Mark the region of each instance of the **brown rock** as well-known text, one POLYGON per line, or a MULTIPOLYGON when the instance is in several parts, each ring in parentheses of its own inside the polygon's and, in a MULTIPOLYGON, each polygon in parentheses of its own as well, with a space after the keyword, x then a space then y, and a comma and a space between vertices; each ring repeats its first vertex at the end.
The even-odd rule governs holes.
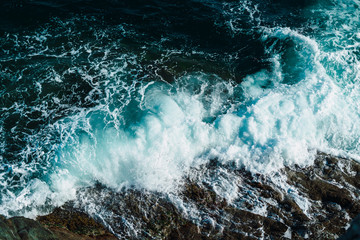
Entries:
POLYGON ((114 235, 108 232, 102 225, 98 223, 83 212, 76 211, 72 209, 56 208, 51 214, 44 216, 40 216, 36 219, 53 232, 63 239, 113 239, 117 239, 114 235))

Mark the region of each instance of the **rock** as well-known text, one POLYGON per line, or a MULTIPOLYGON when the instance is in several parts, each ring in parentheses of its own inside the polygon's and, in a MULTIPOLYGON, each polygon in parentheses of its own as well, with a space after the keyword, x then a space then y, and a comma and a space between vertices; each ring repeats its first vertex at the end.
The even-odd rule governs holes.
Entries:
POLYGON ((17 232, 15 225, 10 221, 3 216, 0 215, 0 239, 7 240, 19 240, 21 239, 17 232))
POLYGON ((36 221, 22 217, 15 217, 8 219, 0 215, 0 239, 9 240, 36 240, 40 239, 45 240, 58 240, 57 236, 55 236, 52 232, 45 228, 39 223, 36 221))
POLYGON ((56 208, 51 214, 44 216, 40 216, 36 219, 49 229, 53 231, 54 233, 58 233, 63 235, 67 233, 72 233, 72 235, 76 234, 83 237, 87 237, 91 239, 116 239, 113 235, 108 232, 104 227, 86 214, 64 206, 64 208, 56 208))
POLYGON ((9 220, 15 225, 15 226, 18 236, 23 240, 36 240, 40 239, 47 240, 57 240, 58 238, 50 231, 43 226, 38 222, 31 219, 29 219, 22 217, 14 217, 9 220))
MULTIPOLYGON (((195 239, 201 235, 198 231, 198 226, 189 220, 183 217, 179 210, 164 196, 158 193, 152 193, 144 191, 130 189, 126 191, 118 193, 111 191, 111 189, 95 189, 88 189, 83 194, 93 197, 92 201, 94 201, 96 205, 100 206, 104 209, 108 209, 114 217, 108 222, 118 235, 125 239, 169 239, 170 235, 172 239, 188 239, 188 237, 195 239), (106 195, 106 199, 99 197, 106 195)), ((87 205, 85 202, 83 206, 85 210, 87 205)))
POLYGON ((114 235, 110 233, 107 229, 84 213, 76 210, 68 206, 64 206, 63 208, 56 208, 51 214, 44 216, 38 216, 37 220, 57 235, 61 239, 101 239, 108 240, 117 239, 114 235))
POLYGON ((244 169, 239 170, 231 166, 223 165, 215 159, 208 164, 193 170, 184 181, 181 190, 175 195, 180 205, 169 199, 169 195, 145 190, 126 189, 117 193, 103 186, 85 189, 79 196, 77 206, 84 211, 88 211, 88 201, 99 208, 91 211, 104 211, 109 218, 103 218, 118 235, 126 239, 257 239, 261 238, 270 239, 336 239, 345 232, 349 222, 349 216, 353 218, 360 213, 360 207, 358 202, 360 191, 357 179, 360 173, 360 164, 350 159, 339 158, 320 153, 313 166, 303 168, 296 166, 284 168, 281 172, 290 191, 282 188, 268 176, 260 174, 252 174, 244 169), (220 169, 234 177, 238 183, 237 188, 239 198, 229 202, 217 194, 206 179, 215 179, 220 169), (294 197, 291 191, 296 190, 309 204, 306 213, 294 197), (261 207, 260 213, 255 209, 261 207), (186 206, 184 212, 181 206, 186 206))
MULTIPOLYGON (((360 185, 357 180, 360 174, 360 164, 350 159, 339 158, 320 153, 312 166, 303 168, 296 166, 284 168, 280 173, 287 188, 282 187, 270 177, 260 174, 252 174, 244 169, 238 169, 228 165, 222 165, 215 160, 193 171, 183 182, 173 201, 171 195, 142 189, 126 189, 117 192, 100 185, 80 190, 75 204, 70 202, 61 208, 56 208, 50 215, 38 217, 36 221, 18 217, 9 219, 0 218, 1 235, 0 239, 61 239, 66 240, 81 239, 115 239, 117 238, 84 212, 102 214, 102 221, 109 226, 120 239, 219 239, 335 239, 344 234, 351 218, 360 214, 360 185), (219 168, 225 173, 232 177, 237 187, 231 191, 237 191, 238 198, 229 202, 223 197, 219 196, 208 180, 218 176, 219 168), (292 193, 296 191, 308 204, 306 209, 292 193)), ((360 223, 359 216, 349 230, 341 239, 357 239, 360 223)))
POLYGON ((3 240, 91 240, 93 239, 114 240, 118 239, 114 235, 108 232, 103 226, 96 222, 84 213, 57 208, 54 212, 46 216, 38 217, 38 220, 34 220, 22 217, 14 217, 7 219, 0 215, 0 239, 3 240))
POLYGON ((291 169, 287 168, 288 183, 294 186, 308 198, 311 202, 311 209, 313 218, 309 222, 303 221, 309 232, 310 238, 320 238, 335 239, 344 233, 349 222, 348 217, 353 218, 360 213, 360 205, 357 199, 360 197, 360 187, 357 179, 360 173, 360 164, 352 159, 346 159, 334 157, 326 154, 320 153, 317 158, 314 165, 307 168, 302 168, 296 167, 291 169))

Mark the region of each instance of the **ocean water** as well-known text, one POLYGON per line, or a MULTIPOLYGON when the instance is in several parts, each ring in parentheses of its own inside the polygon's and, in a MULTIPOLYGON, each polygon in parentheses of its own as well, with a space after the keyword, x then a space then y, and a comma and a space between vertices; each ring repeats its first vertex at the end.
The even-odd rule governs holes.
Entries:
MULTIPOLYGON (((23 1, 0 2, 0 214, 11 216, 21 215, 31 217, 46 213, 70 200, 75 200, 81 189, 99 184, 116 191, 132 188, 169 194, 175 199, 177 190, 183 181, 192 171, 215 159, 236 169, 244 168, 252 172, 275 177, 284 166, 307 166, 312 165, 318 151, 360 160, 360 67, 359 60, 360 34, 360 0, 308 0, 286 1, 279 0, 229 1, 206 0, 168 1, 155 0, 147 1, 82 1, 23 1)), ((210 180, 217 192, 231 201, 238 196, 229 176, 210 180)), ((299 205, 306 210, 306 201, 300 198, 299 205)))

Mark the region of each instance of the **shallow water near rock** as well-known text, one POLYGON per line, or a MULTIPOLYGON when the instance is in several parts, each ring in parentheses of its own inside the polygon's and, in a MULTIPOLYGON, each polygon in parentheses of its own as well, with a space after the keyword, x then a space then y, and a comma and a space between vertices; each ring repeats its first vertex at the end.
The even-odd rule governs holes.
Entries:
POLYGON ((359 64, 358 59, 360 38, 359 1, 305 0, 291 2, 266 0, 240 1, 158 1, 37 1, 19 0, 0 4, 0 214, 10 217, 21 216, 33 218, 50 213, 57 207, 70 203, 98 220, 119 237, 168 238, 182 232, 181 228, 201 228, 200 235, 215 238, 234 227, 241 236, 261 238, 319 237, 320 231, 314 224, 321 222, 326 238, 335 238, 341 235, 358 212, 356 202, 358 197, 357 162, 360 158, 359 64), (165 221, 150 227, 146 219, 160 215, 165 221), (241 222, 252 218, 256 223, 247 223, 248 229, 241 225, 229 226, 230 222, 241 222), (326 222, 330 214, 337 222, 338 226, 331 229, 332 221, 326 222), (157 201, 161 201, 153 214, 149 208, 157 201), (124 208, 131 203, 131 211, 124 213, 124 208))

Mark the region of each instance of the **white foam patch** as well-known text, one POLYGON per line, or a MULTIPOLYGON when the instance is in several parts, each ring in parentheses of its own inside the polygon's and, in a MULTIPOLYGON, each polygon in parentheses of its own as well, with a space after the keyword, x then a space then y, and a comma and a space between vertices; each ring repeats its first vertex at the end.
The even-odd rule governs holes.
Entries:
MULTIPOLYGON (((145 113, 138 125, 131 126, 130 130, 123 130, 112 127, 99 130, 95 129, 92 137, 86 134, 79 136, 79 141, 71 151, 63 151, 60 156, 63 167, 69 168, 69 175, 76 176, 82 181, 95 180, 114 188, 134 185, 153 190, 166 190, 174 180, 182 177, 183 169, 188 169, 197 157, 205 150, 208 143, 210 126, 201 121, 204 111, 202 104, 194 97, 184 93, 172 97, 155 87, 146 91, 143 107, 145 113)), ((93 117, 97 118, 97 113, 93 113, 93 117)))

